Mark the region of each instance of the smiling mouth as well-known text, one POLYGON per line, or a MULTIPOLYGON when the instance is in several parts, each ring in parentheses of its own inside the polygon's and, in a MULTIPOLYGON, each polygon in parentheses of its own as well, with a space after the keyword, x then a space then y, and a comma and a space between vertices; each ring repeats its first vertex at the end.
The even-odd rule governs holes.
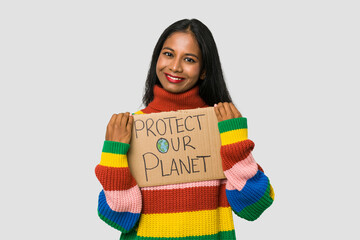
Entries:
POLYGON ((168 74, 164 73, 165 75, 165 76, 169 82, 174 83, 179 83, 185 80, 185 78, 181 78, 172 76, 168 74))

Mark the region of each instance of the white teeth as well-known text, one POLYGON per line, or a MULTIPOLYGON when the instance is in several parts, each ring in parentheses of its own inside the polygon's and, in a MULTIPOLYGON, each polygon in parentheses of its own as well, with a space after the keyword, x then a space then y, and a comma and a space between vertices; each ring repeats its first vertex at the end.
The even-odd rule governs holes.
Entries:
POLYGON ((177 78, 167 75, 168 77, 174 80, 182 80, 182 78, 177 78))

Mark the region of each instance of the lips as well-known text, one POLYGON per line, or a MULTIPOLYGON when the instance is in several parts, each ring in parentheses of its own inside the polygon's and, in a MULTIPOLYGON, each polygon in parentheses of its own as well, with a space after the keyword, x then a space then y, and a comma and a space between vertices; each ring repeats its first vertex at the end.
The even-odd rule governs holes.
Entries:
POLYGON ((169 82, 174 83, 179 83, 185 80, 185 78, 183 78, 175 76, 165 73, 164 72, 165 76, 169 82))

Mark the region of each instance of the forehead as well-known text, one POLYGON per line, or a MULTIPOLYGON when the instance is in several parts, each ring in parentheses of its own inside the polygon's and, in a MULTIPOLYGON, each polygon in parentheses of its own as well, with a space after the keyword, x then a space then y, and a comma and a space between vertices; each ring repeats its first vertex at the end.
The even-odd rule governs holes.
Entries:
POLYGON ((168 37, 164 43, 163 47, 169 47, 176 51, 182 52, 183 51, 188 53, 192 53, 200 55, 201 51, 199 47, 198 43, 195 37, 192 33, 176 32, 175 32, 168 37))

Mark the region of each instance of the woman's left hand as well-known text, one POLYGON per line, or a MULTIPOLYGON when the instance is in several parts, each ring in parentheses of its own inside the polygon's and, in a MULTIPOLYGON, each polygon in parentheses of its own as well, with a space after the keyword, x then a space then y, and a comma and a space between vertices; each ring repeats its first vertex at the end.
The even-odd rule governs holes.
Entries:
POLYGON ((220 102, 220 103, 214 105, 214 110, 217 118, 219 122, 222 121, 235 118, 239 118, 243 116, 241 114, 234 105, 233 103, 223 102, 225 103, 220 102))

